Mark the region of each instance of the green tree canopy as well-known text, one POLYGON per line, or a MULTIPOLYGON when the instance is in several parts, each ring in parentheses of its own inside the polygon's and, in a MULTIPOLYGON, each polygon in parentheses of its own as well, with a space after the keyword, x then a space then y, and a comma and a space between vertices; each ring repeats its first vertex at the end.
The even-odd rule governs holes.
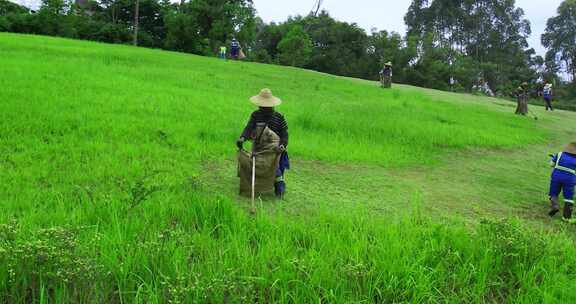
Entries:
POLYGON ((282 40, 278 43, 279 59, 282 64, 298 67, 304 67, 308 62, 312 53, 313 49, 312 41, 301 25, 294 25, 282 40))
POLYGON ((544 46, 548 49, 546 62, 548 69, 555 72, 559 72, 561 66, 565 66, 565 71, 571 74, 573 81, 576 80, 576 0, 565 0, 560 6, 557 11, 558 15, 548 20, 546 29, 541 39, 544 46))
MULTIPOLYGON (((408 36, 413 38, 418 44, 417 65, 419 69, 431 69, 443 71, 449 70, 450 77, 441 77, 443 81, 459 76, 453 71, 461 69, 456 64, 466 62, 458 59, 462 56, 471 57, 475 64, 474 70, 478 72, 477 79, 486 80, 493 89, 498 90, 506 86, 510 83, 517 83, 535 76, 531 68, 533 53, 528 50, 527 38, 531 32, 529 20, 524 19, 524 11, 520 8, 516 8, 514 0, 413 0, 405 19, 408 29, 408 36), (433 66, 424 68, 424 64, 433 66)), ((468 80, 467 88, 474 84, 466 76, 465 79, 456 79, 462 83, 468 80)), ((443 88, 444 84, 437 83, 434 87, 443 88)), ((466 60, 468 67, 470 62, 466 60)))

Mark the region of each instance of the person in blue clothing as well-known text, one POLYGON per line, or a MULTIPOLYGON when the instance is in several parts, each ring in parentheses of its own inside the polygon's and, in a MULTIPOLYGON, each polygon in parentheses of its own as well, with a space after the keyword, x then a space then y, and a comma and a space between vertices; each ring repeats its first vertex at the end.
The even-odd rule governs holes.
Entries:
POLYGON ((233 38, 232 42, 231 43, 231 48, 230 53, 231 51, 231 56, 234 60, 238 60, 239 59, 241 47, 240 44, 236 38, 233 38))
POLYGON ((552 173, 549 193, 551 204, 550 216, 553 216, 560 211, 559 200, 559 196, 562 191, 565 203, 563 213, 563 220, 572 223, 576 223, 572 218, 572 214, 574 203, 574 191, 576 184, 576 142, 572 142, 566 146, 562 152, 552 155, 551 164, 554 168, 552 173))

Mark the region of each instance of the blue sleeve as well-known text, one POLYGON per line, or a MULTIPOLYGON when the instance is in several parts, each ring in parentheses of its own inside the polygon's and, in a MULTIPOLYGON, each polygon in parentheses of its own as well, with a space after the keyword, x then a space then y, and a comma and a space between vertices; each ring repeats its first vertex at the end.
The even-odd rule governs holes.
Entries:
POLYGON ((557 157, 558 159, 558 154, 555 154, 551 156, 550 165, 554 167, 556 165, 557 157))
POLYGON ((248 122, 241 135, 241 137, 243 137, 248 140, 251 136, 251 134, 255 128, 256 126, 256 122, 254 116, 255 116, 254 113, 252 113, 248 122))

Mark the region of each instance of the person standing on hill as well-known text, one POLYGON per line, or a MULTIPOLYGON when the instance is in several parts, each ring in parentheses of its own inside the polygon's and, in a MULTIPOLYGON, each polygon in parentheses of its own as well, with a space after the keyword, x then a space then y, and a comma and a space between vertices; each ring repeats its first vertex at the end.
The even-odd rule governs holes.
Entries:
POLYGON ((543 97, 546 104, 546 111, 553 111, 552 102, 552 84, 548 83, 547 82, 543 89, 543 97))
POLYGON ((549 193, 551 205, 550 216, 553 216, 560 211, 559 200, 560 192, 563 192, 564 200, 563 220, 570 223, 576 223, 572 218, 572 214, 574 203, 574 191, 576 184, 576 142, 572 142, 566 146, 562 152, 552 155, 551 164, 554 168, 552 173, 549 193))
POLYGON ((384 67, 380 72, 380 77, 381 87, 384 88, 391 88, 392 82, 392 74, 393 76, 392 68, 392 64, 391 62, 387 62, 384 67))
POLYGON ((227 51, 227 47, 225 46, 221 46, 220 49, 219 56, 220 58, 225 60, 226 59, 227 51))
POLYGON ((516 92, 517 102, 517 107, 515 113, 515 114, 522 115, 527 115, 529 111, 528 108, 528 98, 529 94, 528 89, 528 83, 524 81, 521 86, 517 88, 516 92))
POLYGON ((274 107, 279 105, 283 102, 278 98, 273 96, 271 90, 267 89, 262 89, 259 95, 253 97, 249 100, 254 104, 260 108, 251 114, 250 118, 240 137, 236 143, 238 148, 242 149, 245 141, 251 138, 258 125, 263 123, 280 138, 279 145, 277 149, 280 154, 279 163, 276 172, 276 180, 274 186, 276 196, 282 198, 286 190, 286 185, 284 179, 285 170, 290 168, 289 158, 286 149, 288 145, 288 125, 283 115, 275 110, 274 107))
POLYGON ((240 44, 236 38, 233 38, 232 42, 231 43, 231 55, 232 59, 237 60, 239 59, 241 47, 240 44))

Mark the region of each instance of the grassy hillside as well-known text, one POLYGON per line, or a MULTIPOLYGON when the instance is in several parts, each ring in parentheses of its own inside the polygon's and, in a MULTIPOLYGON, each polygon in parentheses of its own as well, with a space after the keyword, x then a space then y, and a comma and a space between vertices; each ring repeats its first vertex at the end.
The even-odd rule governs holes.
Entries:
POLYGON ((576 300, 576 292, 568 288, 575 280, 576 251, 568 229, 544 217, 547 174, 545 156, 574 134, 568 123, 576 117, 563 111, 546 116, 538 109, 539 120, 511 115, 513 108, 507 102, 401 86, 386 91, 369 82, 340 78, 297 69, 228 61, 158 51, 42 37, 0 34, 0 199, 0 301, 8 303, 35 302, 165 303, 316 302, 568 302, 576 300), (285 202, 262 200, 256 217, 245 213, 246 200, 237 197, 234 143, 253 108, 246 100, 264 86, 286 101, 279 109, 288 119, 291 139, 289 150, 295 166, 288 174, 289 194, 285 202))

